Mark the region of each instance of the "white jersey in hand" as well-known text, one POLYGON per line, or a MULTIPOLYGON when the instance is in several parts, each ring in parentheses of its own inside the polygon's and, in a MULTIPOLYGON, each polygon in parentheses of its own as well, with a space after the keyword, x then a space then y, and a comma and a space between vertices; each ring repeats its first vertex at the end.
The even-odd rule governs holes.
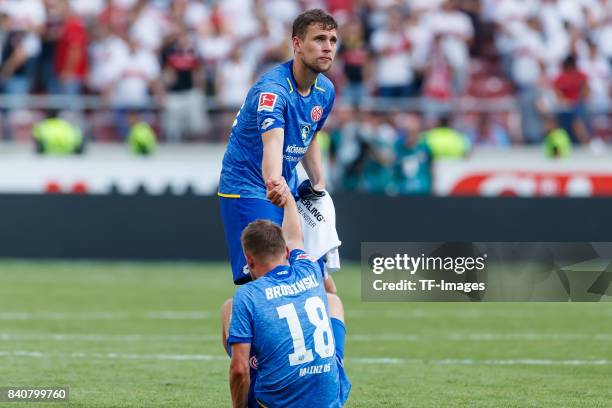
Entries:
POLYGON ((325 196, 314 200, 301 199, 297 201, 297 207, 302 223, 302 229, 304 237, 304 243, 306 252, 310 254, 317 260, 325 255, 325 274, 334 272, 340 269, 340 261, 338 248, 341 244, 336 229, 336 219, 335 208, 331 197, 328 192, 325 196))

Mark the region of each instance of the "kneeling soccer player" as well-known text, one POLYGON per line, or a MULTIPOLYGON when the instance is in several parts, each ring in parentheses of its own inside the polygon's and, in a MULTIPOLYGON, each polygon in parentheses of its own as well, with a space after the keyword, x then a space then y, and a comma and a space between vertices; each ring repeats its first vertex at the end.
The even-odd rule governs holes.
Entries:
POLYGON ((342 407, 347 400, 351 386, 343 367, 345 329, 343 306, 337 295, 325 293, 319 264, 303 251, 303 239, 297 208, 293 197, 288 193, 282 229, 271 221, 259 220, 250 223, 241 235, 241 242, 253 281, 239 287, 233 299, 223 305, 223 343, 231 357, 229 378, 233 407, 325 407, 342 407))

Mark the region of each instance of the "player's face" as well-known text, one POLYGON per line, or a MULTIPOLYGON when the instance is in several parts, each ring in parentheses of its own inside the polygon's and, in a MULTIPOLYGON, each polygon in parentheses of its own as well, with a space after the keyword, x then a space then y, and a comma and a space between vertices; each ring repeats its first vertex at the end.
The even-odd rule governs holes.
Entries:
POLYGON ((313 24, 308 29, 303 39, 297 39, 296 50, 296 54, 302 61, 305 66, 317 73, 327 72, 331 67, 336 54, 337 42, 337 37, 336 30, 325 30, 321 25, 313 24))

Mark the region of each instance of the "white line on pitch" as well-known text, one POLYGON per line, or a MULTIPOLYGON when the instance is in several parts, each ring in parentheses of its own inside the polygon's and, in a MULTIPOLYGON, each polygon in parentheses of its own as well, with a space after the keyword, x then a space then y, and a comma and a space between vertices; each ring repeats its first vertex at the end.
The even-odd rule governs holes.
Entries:
POLYGON ((362 364, 385 365, 419 364, 440 365, 501 365, 514 366, 521 365, 532 366, 536 365, 543 366, 599 366, 612 365, 612 361, 603 359, 599 360, 562 360, 540 359, 497 359, 485 360, 463 359, 437 359, 439 360, 415 359, 387 358, 349 358, 348 361, 362 364))
POLYGON ((133 313, 123 312, 78 312, 74 313, 66 312, 4 312, 0 313, 0 320, 112 320, 129 320, 136 319, 159 320, 201 320, 210 318, 211 314, 205 311, 150 311, 148 312, 133 313))
POLYGON ((0 351, 0 357, 21 357, 44 358, 75 358, 96 359, 131 360, 160 360, 183 361, 229 361, 229 357, 222 355, 188 354, 144 354, 122 353, 108 352, 110 353, 83 352, 61 353, 52 353, 37 351, 0 351))
POLYGON ((377 334, 373 335, 365 334, 347 334, 347 341, 363 342, 378 341, 420 341, 429 340, 452 341, 497 341, 512 340, 535 341, 554 341, 583 340, 612 341, 612 334, 553 333, 452 333, 448 334, 435 334, 423 335, 401 334, 377 334))
MULTIPOLYGON (((525 310, 521 309, 489 309, 485 308, 477 309, 458 309, 452 310, 408 308, 400 308, 392 310, 383 310, 373 309, 369 310, 363 309, 353 309, 345 311, 348 318, 396 318, 425 318, 448 317, 464 318, 469 319, 473 318, 502 317, 506 319, 511 318, 526 318, 525 310)), ((612 310, 593 310, 584 312, 591 316, 612 316, 612 310)), ((542 309, 537 311, 537 316, 540 317, 552 314, 557 314, 559 310, 549 309, 542 309)), ((601 302, 602 307, 607 307, 607 303, 601 302)))
MULTIPOLYGON (((204 311, 151 311, 147 312, 0 312, 0 321, 23 320, 124 320, 136 319, 159 320, 205 320, 217 315, 204 311)), ((480 310, 436 310, 413 309, 409 310, 391 310, 377 311, 357 310, 347 311, 347 317, 352 318, 367 318, 374 317, 379 318, 383 317, 394 318, 429 318, 440 317, 473 318, 484 317, 525 318, 524 311, 480 310)), ((591 315, 612 315, 612 311, 599 313, 591 315)))
MULTIPOLYGON (((150 311, 148 312, 0 312, 0 320, 115 320, 142 319, 163 320, 196 320, 207 319, 211 317, 211 313, 204 311, 150 311)), ((501 315, 508 317, 508 313, 481 311, 476 310, 456 311, 430 311, 417 309, 408 311, 390 310, 373 313, 366 311, 348 311, 347 315, 353 318, 370 317, 374 316, 381 317, 424 317, 447 316, 470 318, 501 315)))
MULTIPOLYGON (((449 365, 506 365, 575 366, 599 366, 612 365, 612 361, 603 359, 595 360, 576 360, 526 359, 497 359, 485 360, 463 359, 419 359, 354 357, 346 360, 356 364, 391 365, 414 364, 449 365)), ((224 355, 186 354, 137 354, 108 352, 110 353, 88 353, 84 352, 62 353, 52 353, 37 351, 0 351, 0 357, 58 358, 108 359, 115 360, 158 360, 181 361, 229 361, 228 357, 224 355)))
POLYGON ((127 342, 150 341, 174 341, 185 342, 190 341, 197 342, 220 341, 221 334, 197 335, 182 335, 146 334, 84 334, 58 333, 54 334, 42 333, 26 333, 22 334, 4 333, 0 333, 0 341, 26 341, 30 340, 43 341, 56 341, 60 342, 67 341, 114 341, 127 342))
MULTIPOLYGON (((349 334, 347 338, 349 342, 400 342, 437 341, 471 341, 475 342, 498 341, 612 341, 612 334, 607 333, 601 334, 566 333, 460 333, 419 335, 413 334, 349 334)), ((150 341, 201 342, 218 342, 221 334, 210 334, 198 335, 180 334, 176 335, 168 334, 86 334, 64 333, 0 333, 0 341, 55 341, 59 342, 70 341, 83 341, 102 342, 109 341, 132 342, 150 341)))
POLYGON ((196 320, 205 319, 210 317, 210 313, 203 311, 153 311, 143 314, 146 318, 150 319, 187 320, 196 320))
POLYGON ((570 360, 531 359, 505 359, 483 360, 461 359, 448 359, 444 360, 434 360, 434 364, 447 365, 477 365, 481 364, 488 365, 573 365, 586 365, 590 366, 595 365, 597 366, 602 365, 612 365, 612 361, 603 359, 595 360, 580 360, 576 359, 570 360))

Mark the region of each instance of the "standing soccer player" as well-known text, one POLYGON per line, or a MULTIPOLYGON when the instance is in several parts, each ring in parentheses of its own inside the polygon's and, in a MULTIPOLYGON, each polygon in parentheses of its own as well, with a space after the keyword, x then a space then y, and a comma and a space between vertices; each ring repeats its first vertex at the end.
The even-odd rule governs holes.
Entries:
POLYGON ((290 186, 295 196, 297 182, 296 165, 301 161, 310 180, 308 185, 300 189, 312 198, 324 194, 325 180, 323 175, 320 149, 315 136, 323 126, 332 108, 336 92, 331 81, 322 74, 331 68, 336 53, 337 33, 337 24, 333 17, 321 10, 316 9, 307 11, 297 17, 293 23, 292 40, 294 51, 294 59, 278 66, 262 76, 249 92, 234 122, 223 162, 218 193, 232 269, 234 283, 240 285, 249 282, 251 278, 240 243, 240 236, 243 230, 252 220, 266 219, 281 225, 286 194, 281 189, 267 190, 265 181, 270 181, 272 185, 282 185, 285 190, 290 186))

